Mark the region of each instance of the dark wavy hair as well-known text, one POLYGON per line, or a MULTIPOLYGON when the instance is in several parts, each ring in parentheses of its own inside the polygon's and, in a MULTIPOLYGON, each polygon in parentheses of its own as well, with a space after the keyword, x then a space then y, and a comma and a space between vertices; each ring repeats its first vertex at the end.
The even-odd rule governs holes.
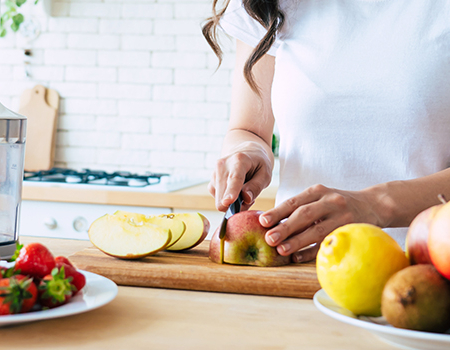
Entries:
MULTIPOLYGON (((267 53, 275 41, 277 33, 283 25, 285 17, 280 8, 279 4, 279 0, 242 0, 245 9, 249 15, 260 23, 268 31, 255 48, 245 64, 244 69, 244 76, 251 88, 259 95, 259 89, 254 79, 252 72, 253 67, 263 55, 267 53)), ((219 60, 219 67, 222 61, 223 53, 218 42, 218 36, 217 32, 220 19, 224 14, 229 4, 230 0, 225 0, 222 8, 218 9, 218 0, 213 0, 213 13, 211 17, 207 19, 202 28, 202 33, 219 60)))

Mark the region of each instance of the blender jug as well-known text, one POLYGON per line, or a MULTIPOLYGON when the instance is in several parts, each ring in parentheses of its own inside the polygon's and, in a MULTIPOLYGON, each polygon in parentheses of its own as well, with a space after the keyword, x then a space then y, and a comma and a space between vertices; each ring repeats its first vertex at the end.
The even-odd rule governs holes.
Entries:
POLYGON ((9 259, 14 254, 19 235, 19 227, 22 187, 24 172, 24 157, 27 121, 25 117, 15 113, 9 110, 0 103, 0 259, 9 259))

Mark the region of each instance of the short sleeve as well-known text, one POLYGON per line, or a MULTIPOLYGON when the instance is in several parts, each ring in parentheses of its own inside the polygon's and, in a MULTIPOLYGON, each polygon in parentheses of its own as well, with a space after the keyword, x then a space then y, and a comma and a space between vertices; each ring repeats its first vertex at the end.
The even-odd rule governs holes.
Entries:
MULTIPOLYGON (((222 17, 220 21, 220 26, 225 33, 255 48, 257 45, 267 32, 267 30, 257 21, 248 14, 242 4, 242 0, 231 0, 224 15, 222 17)), ((276 52, 280 42, 276 40, 268 52, 269 55, 276 56, 276 52)))

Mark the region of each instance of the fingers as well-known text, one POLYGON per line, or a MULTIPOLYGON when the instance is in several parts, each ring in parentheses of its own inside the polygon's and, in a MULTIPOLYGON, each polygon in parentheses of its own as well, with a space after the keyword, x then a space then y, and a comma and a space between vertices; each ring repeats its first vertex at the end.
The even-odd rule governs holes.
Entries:
POLYGON ((210 194, 214 197, 215 197, 215 172, 213 172, 212 176, 207 188, 210 194))
POLYGON ((296 252, 291 255, 291 261, 295 263, 298 263, 311 261, 315 259, 320 248, 320 243, 317 243, 300 251, 296 252))
POLYGON ((261 168, 256 171, 248 181, 244 184, 242 188, 242 192, 244 200, 244 204, 249 208, 254 204, 255 200, 259 195, 263 189, 267 187, 270 183, 272 174, 270 169, 261 168))
POLYGON ((220 211, 226 211, 229 206, 236 200, 242 190, 244 202, 241 209, 246 210, 252 206, 256 198, 265 187, 270 183, 271 175, 271 168, 269 164, 255 166, 249 156, 241 153, 237 153, 229 157, 220 159, 218 162, 210 183, 208 187, 209 191, 215 198, 216 208, 220 211))
POLYGON ((226 211, 229 206, 236 200, 241 190, 245 180, 246 168, 241 164, 229 158, 223 158, 218 160, 215 172, 214 180, 215 196, 216 208, 220 211, 226 211))
MULTIPOLYGON (((271 229, 266 234, 266 242, 272 246, 277 246, 286 241, 289 237, 294 235, 299 236, 300 233, 305 231, 315 223, 320 221, 330 213, 326 206, 322 205, 321 201, 317 201, 312 203, 300 206, 289 215, 287 220, 283 220, 282 222, 271 229)), ((292 252, 290 248, 286 246, 282 246, 278 248, 282 248, 285 252, 289 251, 292 252)), ((268 217, 272 218, 277 216, 277 210, 272 210, 273 214, 268 217)), ((303 242, 299 242, 296 246, 297 250, 306 246, 307 244, 300 246, 297 245, 303 242)))
POLYGON ((276 208, 272 209, 261 215, 260 222, 264 227, 273 227, 266 232, 265 240, 271 246, 276 248, 279 254, 285 256, 292 255, 293 262, 308 261, 314 258, 320 246, 320 244, 326 236, 337 228, 348 223, 355 222, 356 218, 353 208, 354 205, 349 204, 352 199, 350 194, 327 188, 323 186, 314 186, 315 188, 308 189, 303 193, 288 200, 276 208))
MULTIPOLYGON (((300 208, 306 204, 316 202, 320 200, 329 190, 329 189, 324 186, 320 185, 314 185, 298 195, 290 198, 275 208, 267 211, 261 215, 260 223, 265 227, 270 227, 275 225, 284 219, 289 217, 292 213, 300 208)), ((316 217, 313 221, 312 218, 313 212, 309 212, 311 208, 305 208, 302 214, 304 218, 312 223, 321 217, 316 217)))
POLYGON ((309 246, 312 244, 317 243, 318 244, 322 242, 325 237, 335 229, 340 226, 342 226, 333 220, 325 220, 317 224, 311 226, 300 234, 295 235, 286 240, 282 242, 277 246, 277 250, 279 254, 284 256, 292 254, 298 252, 299 250, 309 246))

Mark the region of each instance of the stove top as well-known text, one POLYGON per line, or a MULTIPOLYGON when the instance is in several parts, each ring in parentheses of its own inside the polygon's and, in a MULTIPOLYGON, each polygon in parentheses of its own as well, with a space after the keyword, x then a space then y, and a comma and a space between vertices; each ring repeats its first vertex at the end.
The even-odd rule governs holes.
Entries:
POLYGON ((115 190, 143 190, 151 192, 169 192, 206 182, 209 179, 201 178, 191 178, 176 176, 164 173, 151 173, 139 174, 123 171, 108 172, 88 169, 84 169, 80 171, 71 169, 61 168, 52 168, 51 170, 35 171, 24 171, 24 185, 60 187, 92 188, 101 188, 105 189, 105 185, 115 190))
POLYGON ((163 176, 169 176, 169 174, 159 173, 148 173, 141 175, 128 172, 120 171, 110 173, 103 171, 84 169, 80 171, 62 168, 54 168, 47 171, 38 171, 34 172, 24 171, 24 181, 36 181, 49 182, 68 183, 73 184, 77 183, 88 184, 112 186, 120 186, 143 187, 160 183, 163 176))

